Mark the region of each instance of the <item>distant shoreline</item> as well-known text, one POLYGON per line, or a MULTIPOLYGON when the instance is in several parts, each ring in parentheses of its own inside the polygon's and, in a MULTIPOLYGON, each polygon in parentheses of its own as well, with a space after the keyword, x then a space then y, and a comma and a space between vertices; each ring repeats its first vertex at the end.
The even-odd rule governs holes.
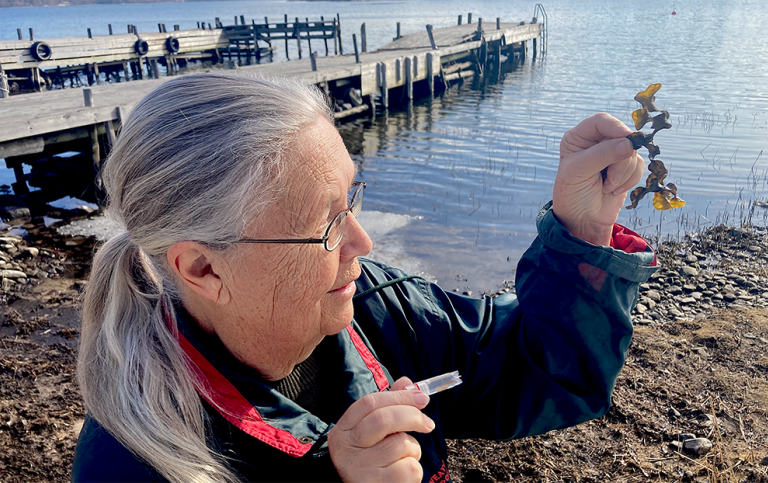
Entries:
MULTIPOLYGON (((63 0, 0 0, 0 8, 29 7, 69 6, 88 5, 103 5, 126 4, 170 3, 181 3, 211 1, 226 1, 224 0, 63 0)), ((287 0, 293 2, 309 2, 324 1, 347 2, 369 2, 377 0, 287 0)))

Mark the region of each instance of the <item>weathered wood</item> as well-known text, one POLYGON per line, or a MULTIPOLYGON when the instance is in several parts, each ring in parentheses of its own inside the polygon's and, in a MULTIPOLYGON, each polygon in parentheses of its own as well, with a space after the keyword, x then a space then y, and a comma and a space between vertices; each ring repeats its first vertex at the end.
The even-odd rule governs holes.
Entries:
POLYGON ((399 22, 397 22, 396 33, 396 37, 392 40, 396 40, 399 39, 401 36, 401 23, 399 22))
POLYGON ((338 56, 338 52, 339 34, 338 29, 335 18, 334 21, 334 38, 333 36, 334 44, 334 54, 338 56))
POLYGON ((104 123, 104 128, 106 133, 109 146, 110 150, 115 145, 116 141, 116 135, 114 127, 114 122, 111 120, 104 123))
POLYGON ((298 17, 295 18, 294 29, 294 35, 296 39, 299 59, 303 58, 302 57, 302 51, 300 39, 299 22, 298 17))
MULTIPOLYGON (((467 50, 468 43, 474 41, 477 29, 475 25, 468 24, 464 25, 433 29, 433 37, 437 47, 441 50, 441 56, 444 56, 445 47, 461 46, 460 50, 467 50)), ((538 37, 541 33, 541 24, 531 24, 521 25, 510 23, 501 23, 501 30, 491 30, 484 33, 485 40, 489 42, 504 38, 507 44, 516 43, 524 40, 528 40, 538 37)), ((428 33, 426 30, 403 36, 399 39, 381 47, 377 51, 416 49, 431 49, 431 44, 428 33)))
POLYGON ((357 40, 356 34, 353 34, 353 41, 355 57, 355 61, 356 63, 360 63, 357 40))
POLYGON ((456 80, 471 77, 475 75, 475 72, 471 70, 463 70, 465 71, 456 72, 452 74, 445 75, 443 80, 447 83, 456 80))
MULTIPOLYGON (((437 50, 437 46, 434 39, 433 30, 433 26, 428 24, 426 27, 431 47, 433 50, 437 50)), ((398 38, 400 38, 399 36, 398 34, 398 38)))
POLYGON ((367 104, 364 104, 339 112, 334 113, 334 119, 340 119, 354 115, 364 112, 371 107, 367 104))
POLYGON ((434 54, 430 52, 426 54, 427 74, 427 79, 430 96, 434 96, 434 54))
POLYGON ((537 54, 537 38, 533 38, 532 41, 532 59, 534 59, 535 61, 537 54))
POLYGON ((29 39, 30 41, 34 41, 34 33, 33 28, 29 28, 29 39))
POLYGON ((496 30, 500 30, 501 28, 501 22, 499 17, 497 17, 496 20, 496 30))
POLYGON ((411 100, 413 97, 413 83, 412 60, 410 57, 405 57, 405 66, 406 88, 406 92, 405 94, 407 99, 411 100))
POLYGON ((367 52, 366 26, 364 22, 361 26, 361 50, 363 53, 367 52))
POLYGON ((93 107, 95 106, 93 97, 93 93, 91 89, 85 88, 87 89, 83 89, 83 93, 84 105, 86 107, 93 107))
POLYGON ((381 93, 381 98, 382 106, 385 110, 388 109, 389 103, 389 90, 387 76, 387 65, 384 61, 380 65, 381 85, 380 89, 381 93))
POLYGON ((20 28, 17 28, 17 32, 18 40, 23 40, 23 37, 22 32, 20 28))
POLYGON ((441 68, 444 75, 452 74, 453 73, 462 70, 470 69, 474 66, 474 62, 464 62, 462 63, 458 63, 448 66, 441 68))
POLYGON ((310 56, 311 66, 312 71, 315 72, 317 71, 317 52, 313 52, 310 56))
POLYGON ((462 19, 463 15, 460 14, 458 17, 458 24, 456 25, 462 25, 462 19))
POLYGON ((472 13, 468 13, 468 17, 467 24, 472 24, 472 13))
POLYGON ((336 24, 338 31, 338 36, 337 34, 339 45, 339 52, 342 56, 343 54, 343 47, 342 43, 341 26, 340 17, 339 13, 337 13, 336 24))

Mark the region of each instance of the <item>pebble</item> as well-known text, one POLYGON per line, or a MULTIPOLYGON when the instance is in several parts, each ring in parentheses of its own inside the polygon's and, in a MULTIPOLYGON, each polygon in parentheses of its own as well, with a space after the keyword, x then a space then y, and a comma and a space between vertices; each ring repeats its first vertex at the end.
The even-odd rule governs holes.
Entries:
POLYGON ((27 276, 24 272, 17 270, 0 270, 0 277, 4 278, 13 279, 23 279, 27 277, 27 276))
POLYGON ((680 275, 688 277, 696 277, 698 274, 698 270, 690 266, 684 265, 680 270, 680 275))
POLYGON ((683 442, 683 449, 692 454, 696 455, 701 456, 705 455, 710 452, 713 446, 712 442, 706 438, 693 438, 683 442))

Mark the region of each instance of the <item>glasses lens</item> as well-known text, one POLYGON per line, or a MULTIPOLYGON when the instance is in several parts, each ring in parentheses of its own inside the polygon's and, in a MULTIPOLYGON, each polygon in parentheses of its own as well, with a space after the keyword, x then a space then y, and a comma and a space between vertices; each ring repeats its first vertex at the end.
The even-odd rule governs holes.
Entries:
POLYGON ((362 210, 362 206, 364 189, 364 185, 360 184, 362 185, 357 186, 352 196, 350 203, 350 210, 356 218, 362 210))
POLYGON ((326 250, 331 251, 337 247, 343 238, 344 230, 346 222, 347 212, 345 211, 340 213, 333 219, 331 224, 328 229, 325 245, 326 250))

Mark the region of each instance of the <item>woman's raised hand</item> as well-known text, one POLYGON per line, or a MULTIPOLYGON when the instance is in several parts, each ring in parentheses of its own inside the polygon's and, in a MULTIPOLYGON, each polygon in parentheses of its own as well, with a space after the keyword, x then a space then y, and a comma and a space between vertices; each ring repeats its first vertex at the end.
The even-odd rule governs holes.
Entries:
POLYGON ((405 433, 409 431, 428 433, 434 429, 435 423, 420 411, 429 403, 429 396, 419 391, 407 391, 402 389, 413 382, 404 377, 394 383, 391 391, 370 394, 353 403, 327 435, 331 459, 342 480, 346 482, 421 482, 423 472, 420 464, 421 448, 416 439, 405 433))
POLYGON ((596 245, 609 245, 612 235, 612 228, 625 201, 627 192, 640 181, 645 167, 643 159, 639 156, 626 136, 632 132, 624 123, 604 112, 587 118, 565 133, 560 144, 560 163, 554 186, 553 203, 554 214, 573 236, 596 245))

